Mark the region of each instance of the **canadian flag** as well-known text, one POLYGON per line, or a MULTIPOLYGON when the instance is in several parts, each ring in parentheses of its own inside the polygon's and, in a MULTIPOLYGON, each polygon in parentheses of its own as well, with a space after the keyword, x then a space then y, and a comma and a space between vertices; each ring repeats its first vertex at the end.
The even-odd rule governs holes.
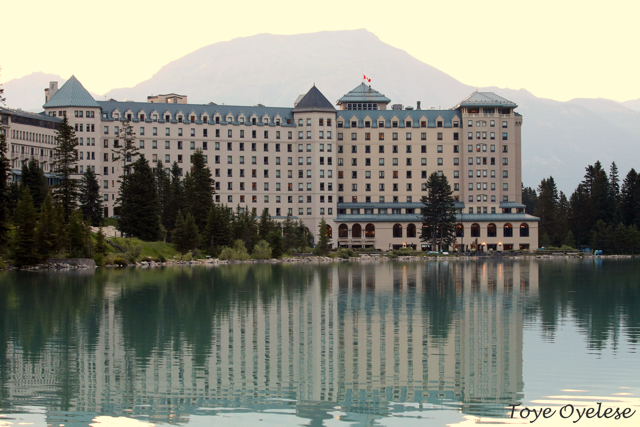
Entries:
POLYGON ((366 75, 363 75, 363 79, 369 82, 371 82, 371 80, 369 77, 368 79, 366 75))

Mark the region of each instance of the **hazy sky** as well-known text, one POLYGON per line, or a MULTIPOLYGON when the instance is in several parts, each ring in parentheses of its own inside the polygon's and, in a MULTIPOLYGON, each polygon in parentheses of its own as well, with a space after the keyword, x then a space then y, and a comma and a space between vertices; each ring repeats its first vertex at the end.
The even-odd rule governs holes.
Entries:
POLYGON ((362 1, 328 0, 321 2, 287 1, 143 1, 131 0, 127 2, 61 1, 56 2, 35 0, 27 2, 7 1, 2 6, 2 43, 0 49, 1 83, 37 71, 58 74, 65 78, 74 73, 87 89, 102 95, 112 88, 132 86, 152 76, 160 67, 201 47, 221 41, 262 33, 287 34, 365 28, 374 33, 383 41, 408 53, 468 85, 525 88, 537 96, 564 101, 578 97, 603 97, 621 101, 640 98, 637 19, 640 14, 640 1, 610 0, 606 2, 557 0, 517 1, 362 1))

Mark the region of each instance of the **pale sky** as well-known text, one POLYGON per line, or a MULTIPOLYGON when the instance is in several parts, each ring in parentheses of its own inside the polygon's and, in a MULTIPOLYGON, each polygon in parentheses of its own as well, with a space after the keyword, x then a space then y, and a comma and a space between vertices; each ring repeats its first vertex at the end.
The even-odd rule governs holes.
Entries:
POLYGON ((206 45, 261 33, 290 34, 365 28, 378 36, 384 42, 401 49, 468 85, 517 89, 525 88, 537 96, 563 101, 579 97, 601 97, 622 101, 640 98, 638 43, 638 18, 640 14, 640 1, 609 0, 605 2, 589 0, 447 1, 443 0, 369 1, 328 0, 320 2, 292 1, 167 1, 163 0, 118 2, 74 1, 61 0, 57 2, 35 0, 26 2, 7 1, 2 4, 2 42, 0 46, 0 83, 38 71, 62 75, 65 79, 74 73, 87 89, 101 95, 115 87, 129 87, 149 78, 164 65, 206 45))

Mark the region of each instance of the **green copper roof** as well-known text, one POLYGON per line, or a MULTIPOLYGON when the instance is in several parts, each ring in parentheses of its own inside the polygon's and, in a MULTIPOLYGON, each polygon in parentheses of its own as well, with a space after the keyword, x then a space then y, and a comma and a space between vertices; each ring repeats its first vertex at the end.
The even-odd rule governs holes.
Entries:
POLYGON ((486 107, 503 107, 516 108, 517 104, 491 92, 478 92, 476 91, 470 95, 458 104, 455 108, 471 106, 486 107))
POLYGON ((313 111, 328 112, 334 112, 336 111, 334 107, 320 91, 314 85, 305 95, 293 109, 294 112, 313 111))
POLYGON ((72 75, 68 81, 59 89, 43 107, 45 108, 56 107, 99 107, 98 103, 93 98, 90 94, 76 78, 72 75))
POLYGON ((371 103, 388 103, 392 101, 382 94, 368 86, 361 82, 361 84, 346 94, 338 100, 337 104, 346 103, 370 102, 371 103))
MULTIPOLYGON (((422 216, 417 214, 339 214, 334 220, 334 222, 422 222, 422 216)), ((456 214, 456 221, 469 222, 536 222, 540 220, 539 218, 526 214, 456 214)))

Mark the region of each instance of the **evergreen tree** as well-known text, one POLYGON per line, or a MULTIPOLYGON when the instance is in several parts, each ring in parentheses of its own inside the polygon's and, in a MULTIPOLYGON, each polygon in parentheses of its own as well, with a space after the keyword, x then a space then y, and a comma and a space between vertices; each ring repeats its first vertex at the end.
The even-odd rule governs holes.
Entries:
POLYGON ((108 248, 105 237, 103 231, 102 223, 100 223, 98 232, 96 234, 96 243, 94 249, 94 260, 98 266, 103 266, 105 262, 105 256, 108 252, 108 248))
POLYGON ((63 248, 60 246, 61 240, 60 232, 61 226, 58 220, 53 204, 51 195, 48 193, 42 205, 39 219, 37 236, 38 252, 42 259, 49 257, 53 254, 57 253, 63 248))
POLYGON ((113 157, 113 162, 122 162, 123 176, 129 175, 134 164, 135 157, 139 155, 139 148, 135 146, 135 133, 130 121, 126 120, 123 124, 122 129, 119 130, 118 135, 122 140, 122 141, 117 140, 114 149, 112 149, 113 157))
POLYGON ((7 213, 7 218, 10 222, 15 216, 15 212, 17 207, 17 204, 21 197, 22 193, 21 187, 18 182, 12 182, 9 186, 6 194, 6 198, 7 202, 6 206, 8 214, 7 213))
POLYGON ((589 195, 583 184, 581 182, 572 195, 570 199, 571 212, 570 221, 577 245, 588 245, 590 238, 590 229, 592 216, 590 210, 590 204, 589 195))
POLYGON ((260 240, 267 240, 267 236, 273 231, 275 225, 271 218, 270 214, 268 213, 268 209, 265 207, 262 212, 258 226, 258 232, 260 240))
POLYGON ((190 175, 191 181, 188 193, 185 184, 185 193, 189 203, 188 207, 189 211, 193 216, 196 224, 199 230, 204 230, 206 225, 208 213, 213 205, 214 187, 214 182, 210 168, 206 165, 203 153, 201 149, 197 149, 191 157, 192 167, 190 175))
MULTIPOLYGON (((163 216, 166 223, 165 227, 169 230, 173 229, 177 218, 177 214, 180 207, 185 206, 184 193, 184 189, 181 177, 182 172, 177 162, 173 162, 171 169, 171 180, 168 195, 168 202, 165 206, 165 212, 163 216)), ((171 241, 173 241, 173 237, 171 237, 171 241)))
POLYGON ((34 207, 39 211, 48 192, 48 187, 44 172, 40 167, 38 161, 34 158, 30 158, 30 160, 22 166, 21 177, 21 188, 29 187, 33 199, 34 207))
POLYGON ((423 208, 422 209, 422 225, 421 241, 432 241, 433 248, 439 249, 444 245, 449 245, 454 242, 456 218, 455 200, 446 176, 438 176, 438 172, 433 172, 429 177, 426 184, 427 190, 427 196, 422 197, 423 208), (430 230, 430 232, 425 232, 425 230, 430 230))
POLYGON ((90 235, 90 228, 84 221, 82 211, 76 210, 71 215, 68 228, 68 241, 69 255, 74 258, 85 258, 92 257, 92 243, 90 235))
POLYGON ((165 208, 168 202, 168 191, 165 194, 165 190, 168 190, 170 182, 166 172, 165 172, 163 163, 159 160, 156 165, 153 171, 154 173, 157 192, 158 194, 159 208, 161 215, 161 222, 167 229, 167 224, 165 223, 164 216, 165 208))
POLYGON ((37 213, 31 196, 29 187, 26 186, 17 205, 15 216, 15 222, 16 228, 12 244, 12 248, 16 265, 18 267, 34 265, 40 261, 40 257, 37 250, 37 213))
POLYGON ((574 248, 576 247, 575 242, 575 240, 573 234, 571 230, 570 229, 567 233, 563 242, 563 245, 568 246, 574 248))
POLYGON ((222 247, 231 247, 233 239, 232 219, 228 207, 220 204, 214 204, 210 210, 208 217, 207 224, 203 233, 204 237, 203 245, 204 249, 208 251, 210 255, 216 256, 219 254, 222 247))
POLYGON ((267 239, 272 251, 272 258, 279 259, 283 255, 284 251, 282 232, 279 227, 273 231, 272 230, 267 239))
POLYGON ((69 125, 66 114, 56 132, 56 139, 57 145, 54 149, 54 169, 62 181, 55 187, 54 196, 54 200, 62 204, 64 222, 68 223, 72 212, 76 209, 78 196, 78 183, 71 175, 77 172, 77 151, 78 141, 73 127, 69 125))
POLYGON ((102 211, 102 202, 100 192, 100 186, 96 175, 91 168, 87 168, 87 170, 82 176, 80 184, 80 195, 79 199, 80 203, 80 208, 84 216, 89 219, 92 226, 99 226, 103 214, 102 211))
POLYGON ((255 245, 258 241, 258 226, 255 213, 249 211, 248 207, 242 210, 238 204, 233 220, 233 230, 234 240, 243 240, 246 249, 250 252, 252 252, 255 245))
POLYGON ((594 165, 589 165, 586 169, 586 173, 582 183, 588 192, 589 198, 589 210, 591 214, 590 222, 588 230, 592 230, 597 222, 601 220, 607 223, 611 221, 612 217, 611 206, 612 208, 612 201, 610 197, 609 181, 606 173, 598 160, 594 165))
MULTIPOLYGON (((2 254, 7 246, 8 240, 10 207, 9 188, 8 182, 10 178, 11 164, 8 154, 8 144, 6 140, 6 126, 0 125, 0 255, 2 254)), ((2 90, 0 87, 0 103, 4 100, 2 97, 2 90)))
POLYGON ((616 224, 621 222, 620 209, 620 182, 619 177, 618 168, 615 162, 612 162, 610 166, 609 179, 609 190, 610 192, 609 197, 612 204, 610 208, 612 211, 612 222, 616 224))
POLYGON ((323 216, 322 217, 319 228, 318 242, 316 246, 315 251, 316 255, 322 256, 326 256, 329 251, 329 243, 328 230, 326 222, 323 216))
POLYGON ((197 248, 200 244, 200 236, 198 228, 194 218, 192 214, 188 213, 185 219, 184 224, 184 231, 182 245, 180 248, 176 244, 176 249, 180 251, 181 253, 185 253, 189 251, 197 248))
POLYGON ((626 176, 622 184, 620 200, 620 216, 623 223, 627 226, 633 225, 640 226, 640 177, 634 169, 631 169, 626 176))
POLYGON ((523 185, 522 190, 522 203, 526 206, 525 211, 526 214, 534 215, 534 213, 538 208, 538 197, 536 192, 534 188, 528 187, 524 187, 523 185))
POLYGON ((557 218, 556 233, 553 239, 553 244, 556 246, 561 246, 563 240, 566 236, 566 232, 570 230, 570 223, 571 209, 570 204, 565 194, 561 191, 559 195, 558 203, 557 208, 557 218))
POLYGON ((119 195, 116 202, 120 208, 120 217, 117 228, 126 235, 132 237, 137 237, 142 240, 151 241, 158 239, 160 235, 159 206, 156 186, 153 173, 145 157, 141 155, 133 165, 133 171, 123 176, 119 191, 119 195))
POLYGON ((175 246, 176 250, 180 251, 186 245, 185 240, 185 222, 181 210, 178 211, 175 224, 172 233, 172 242, 175 246))
POLYGON ((283 243, 284 251, 287 252, 297 247, 297 243, 295 229, 295 223, 292 218, 291 213, 288 213, 286 219, 283 221, 282 226, 283 243))
POLYGON ((539 226, 539 236, 547 235, 549 242, 545 242, 547 246, 555 244, 556 236, 559 234, 557 221, 558 217, 558 208, 559 200, 557 188, 553 176, 547 179, 543 179, 538 188, 538 205, 537 209, 533 214, 540 218, 539 226))

